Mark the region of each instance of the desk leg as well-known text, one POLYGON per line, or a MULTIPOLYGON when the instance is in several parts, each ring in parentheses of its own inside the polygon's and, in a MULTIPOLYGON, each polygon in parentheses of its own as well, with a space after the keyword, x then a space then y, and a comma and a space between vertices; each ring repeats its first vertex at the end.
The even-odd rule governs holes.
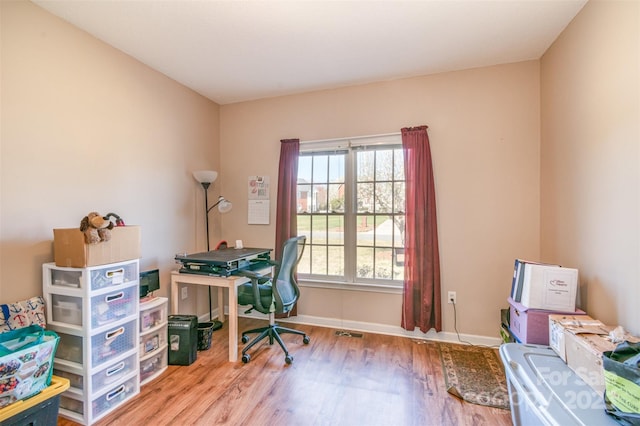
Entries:
POLYGON ((235 363, 238 359, 238 314, 237 291, 237 286, 233 283, 229 288, 229 361, 235 363))
POLYGON ((178 285, 177 281, 173 275, 171 278, 171 314, 175 314, 178 313, 178 285))
POLYGON ((223 323, 225 322, 224 305, 224 288, 222 287, 218 287, 218 320, 223 323))

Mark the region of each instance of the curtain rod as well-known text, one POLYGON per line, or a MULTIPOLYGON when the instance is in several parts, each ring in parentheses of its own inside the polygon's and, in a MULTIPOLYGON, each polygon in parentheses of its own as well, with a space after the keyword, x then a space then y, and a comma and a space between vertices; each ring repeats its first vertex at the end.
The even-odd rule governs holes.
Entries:
POLYGON ((364 136, 347 137, 327 139, 315 140, 310 140, 300 141, 301 144, 313 143, 317 143, 337 141, 344 141, 357 139, 376 138, 380 137, 397 136, 401 135, 401 132, 390 133, 364 136))

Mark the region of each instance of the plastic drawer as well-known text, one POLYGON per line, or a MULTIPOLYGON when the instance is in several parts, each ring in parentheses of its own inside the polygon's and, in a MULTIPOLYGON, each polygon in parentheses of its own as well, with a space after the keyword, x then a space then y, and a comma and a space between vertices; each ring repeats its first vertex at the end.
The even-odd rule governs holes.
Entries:
POLYGON ((143 332, 150 330, 157 326, 166 322, 167 320, 167 315, 166 298, 164 303, 146 309, 141 303, 140 310, 140 331, 143 332))
POLYGON ((82 336, 76 336, 55 330, 60 338, 56 352, 55 357, 59 359, 65 360, 81 364, 83 363, 83 340, 82 336))
POLYGON ((140 379, 141 383, 159 373, 163 371, 167 368, 168 362, 168 353, 167 346, 163 346, 156 354, 152 354, 148 357, 140 360, 140 379))
POLYGON ((59 407, 66 410, 82 415, 84 414, 84 405, 83 401, 74 399, 69 397, 64 394, 63 393, 60 397, 59 407))
POLYGON ((139 352, 141 358, 148 354, 154 351, 167 344, 167 331, 166 327, 162 327, 155 331, 149 333, 140 337, 140 345, 139 352))
POLYGON ((109 293, 91 297, 91 319, 93 327, 98 327, 108 323, 116 321, 135 314, 138 302, 138 286, 131 286, 131 287, 115 290, 109 293))
POLYGON ((139 279, 138 261, 133 261, 128 263, 126 262, 90 270, 91 290, 97 290, 109 287, 119 286, 125 283, 137 280, 139 279))
POLYGON ((62 370, 54 365, 53 375, 69 380, 70 386, 79 390, 84 390, 84 384, 83 375, 74 373, 68 371, 62 370))
POLYGON ((93 417, 96 418, 108 412, 139 392, 138 376, 134 376, 123 383, 115 386, 110 389, 104 394, 92 401, 93 413, 93 417))
POLYGON ((137 317, 127 323, 107 330, 99 333, 91 337, 91 341, 92 351, 91 356, 92 366, 95 367, 110 361, 130 350, 135 348, 138 342, 136 342, 137 324, 137 317))
POLYGON ((92 394, 110 385, 135 372, 138 365, 138 358, 135 353, 121 361, 116 362, 102 370, 92 375, 92 394))
POLYGON ((51 321, 81 326, 83 325, 82 318, 82 298, 78 297, 56 294, 51 294, 51 321))
POLYGON ((64 288, 80 288, 81 284, 82 270, 74 270, 67 268, 57 268, 57 266, 45 264, 45 268, 48 272, 45 276, 45 280, 50 280, 51 285, 64 288))

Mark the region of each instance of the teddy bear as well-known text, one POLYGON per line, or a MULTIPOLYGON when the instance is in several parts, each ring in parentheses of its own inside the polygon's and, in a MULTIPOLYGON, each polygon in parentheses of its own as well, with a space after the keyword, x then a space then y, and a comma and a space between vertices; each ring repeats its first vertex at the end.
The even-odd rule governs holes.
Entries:
POLYGON ((91 212, 81 220, 80 231, 84 233, 86 244, 96 244, 102 241, 109 241, 111 237, 111 233, 110 231, 114 226, 112 221, 107 217, 102 216, 96 212, 91 212))

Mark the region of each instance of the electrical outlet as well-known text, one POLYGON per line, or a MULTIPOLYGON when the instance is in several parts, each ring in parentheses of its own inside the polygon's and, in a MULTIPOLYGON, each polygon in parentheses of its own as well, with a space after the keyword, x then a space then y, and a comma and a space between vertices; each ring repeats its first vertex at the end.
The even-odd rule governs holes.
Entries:
POLYGON ((451 304, 455 304, 457 303, 457 299, 456 292, 454 291, 449 291, 448 294, 448 303, 451 304))
POLYGON ((181 299, 183 300, 188 298, 188 288, 187 286, 183 286, 181 290, 181 299))

